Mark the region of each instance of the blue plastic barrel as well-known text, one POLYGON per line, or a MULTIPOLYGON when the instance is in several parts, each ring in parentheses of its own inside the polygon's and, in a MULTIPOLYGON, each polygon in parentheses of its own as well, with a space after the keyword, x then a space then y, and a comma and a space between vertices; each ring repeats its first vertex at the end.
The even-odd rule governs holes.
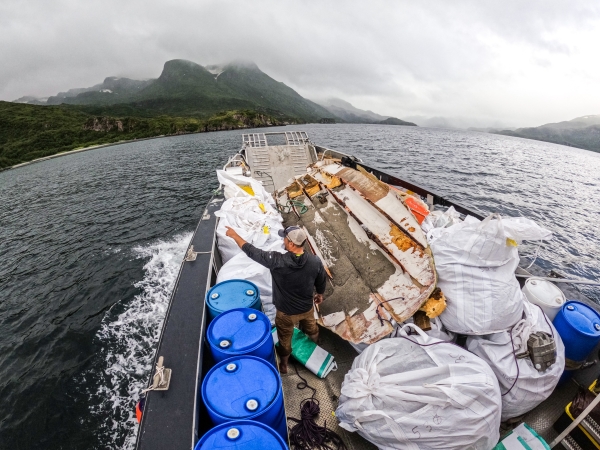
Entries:
POLYGON ((592 350, 597 346, 600 341, 600 314, 590 307, 578 301, 568 301, 562 307, 557 314, 553 322, 565 345, 565 357, 574 362, 581 362, 585 361, 592 350))
POLYGON ((209 415, 215 425, 231 421, 244 420, 255 420, 271 427, 277 431, 283 439, 287 441, 287 427, 283 401, 283 397, 281 381, 279 374, 273 365, 263 359, 253 356, 241 356, 227 359, 216 364, 207 374, 202 384, 201 394, 209 415))
POLYGON ((266 315, 254 309, 248 308, 237 308, 223 313, 216 317, 208 327, 207 338, 211 352, 216 362, 236 356, 248 355, 260 357, 275 365, 275 359, 273 339, 271 335, 271 323, 266 315))
POLYGON ((242 420, 219 425, 207 432, 196 445, 194 450, 212 450, 216 449, 231 450, 287 450, 288 448, 284 440, 270 427, 259 422, 246 420, 242 420))
POLYGON ((217 284, 210 289, 206 296, 206 303, 208 308, 209 316, 211 320, 221 313, 232 309, 241 308, 251 308, 261 310, 261 305, 259 289, 256 285, 246 280, 235 279, 225 281, 217 284))

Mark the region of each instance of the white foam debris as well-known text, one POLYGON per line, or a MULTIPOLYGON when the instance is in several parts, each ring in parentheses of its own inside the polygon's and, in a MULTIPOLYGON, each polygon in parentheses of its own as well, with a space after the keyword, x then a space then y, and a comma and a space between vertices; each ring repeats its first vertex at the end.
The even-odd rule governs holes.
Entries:
POLYGON ((377 317, 377 303, 373 302, 371 302, 370 306, 363 312, 364 318, 368 321, 369 321, 377 317))
POLYGON ((179 269, 192 235, 191 233, 183 233, 167 241, 160 240, 145 246, 133 248, 134 258, 149 258, 144 267, 144 278, 133 285, 142 291, 123 308, 118 302, 106 313, 96 336, 105 365, 104 370, 100 372, 96 369, 82 375, 87 379, 98 379, 98 385, 96 392, 88 392, 91 413, 97 417, 101 417, 104 425, 100 431, 107 447, 113 448, 134 449, 138 427, 135 415, 135 405, 139 399, 139 392, 146 387, 151 372, 154 355, 171 294, 179 269), (123 309, 120 313, 113 311, 123 309))
POLYGON ((323 316, 322 321, 323 319, 323 325, 328 328, 337 326, 339 324, 344 321, 345 317, 345 315, 343 311, 339 311, 328 315, 327 316, 323 316))
POLYGON ((321 167, 322 168, 320 169, 329 174, 333 174, 334 175, 344 168, 345 167, 337 163, 330 163, 332 164, 328 164, 321 167))
MULTIPOLYGON (((399 268, 397 268, 395 273, 393 273, 377 291, 381 296, 387 300, 389 300, 397 298, 399 293, 402 293, 402 298, 398 299, 397 303, 401 304, 407 301, 406 303, 410 303, 410 301, 418 298, 422 294, 418 287, 414 285, 410 277, 399 268)), ((389 303, 396 304, 395 300, 389 303)))

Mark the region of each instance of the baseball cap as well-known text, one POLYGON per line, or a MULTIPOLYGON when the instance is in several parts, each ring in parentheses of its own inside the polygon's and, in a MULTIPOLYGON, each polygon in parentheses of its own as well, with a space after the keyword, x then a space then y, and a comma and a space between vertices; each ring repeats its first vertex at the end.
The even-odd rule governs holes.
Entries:
POLYGON ((307 238, 306 234, 300 227, 296 226, 290 226, 278 231, 278 235, 281 237, 286 237, 296 245, 302 245, 307 238))

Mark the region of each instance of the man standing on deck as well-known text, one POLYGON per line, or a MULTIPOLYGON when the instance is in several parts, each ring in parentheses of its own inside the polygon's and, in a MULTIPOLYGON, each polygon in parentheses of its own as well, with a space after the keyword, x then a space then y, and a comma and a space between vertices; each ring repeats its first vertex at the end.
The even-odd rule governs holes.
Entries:
POLYGON ((299 226, 291 226, 279 231, 279 235, 284 238, 284 247, 288 251, 284 254, 273 251, 263 251, 248 243, 231 228, 227 227, 226 236, 231 237, 247 256, 270 270, 273 284, 273 303, 277 310, 275 321, 279 340, 277 351, 280 358, 279 370, 283 374, 287 373, 287 364, 292 350, 291 345, 294 323, 299 322, 301 329, 316 343, 318 339, 319 331, 315 318, 313 301, 318 306, 323 300, 323 295, 326 285, 325 271, 321 260, 316 256, 304 253, 303 245, 307 238, 305 233, 299 226), (312 294, 316 288, 316 294, 312 294))

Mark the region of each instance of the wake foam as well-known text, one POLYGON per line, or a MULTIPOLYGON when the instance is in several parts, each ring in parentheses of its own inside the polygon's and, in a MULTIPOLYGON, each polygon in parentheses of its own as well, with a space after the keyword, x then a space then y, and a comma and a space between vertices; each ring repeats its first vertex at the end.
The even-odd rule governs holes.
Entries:
POLYGON ((105 315, 96 338, 102 348, 98 356, 104 368, 86 375, 86 385, 93 377, 98 379, 96 392, 89 392, 92 416, 102 419, 102 424, 97 433, 104 444, 111 448, 134 449, 138 428, 138 424, 135 417, 135 407, 142 389, 146 388, 151 372, 155 352, 171 294, 184 256, 193 233, 184 233, 165 241, 160 240, 146 246, 133 248, 133 255, 137 258, 149 258, 143 268, 145 273, 144 278, 133 285, 142 291, 126 305, 115 304, 105 315))

